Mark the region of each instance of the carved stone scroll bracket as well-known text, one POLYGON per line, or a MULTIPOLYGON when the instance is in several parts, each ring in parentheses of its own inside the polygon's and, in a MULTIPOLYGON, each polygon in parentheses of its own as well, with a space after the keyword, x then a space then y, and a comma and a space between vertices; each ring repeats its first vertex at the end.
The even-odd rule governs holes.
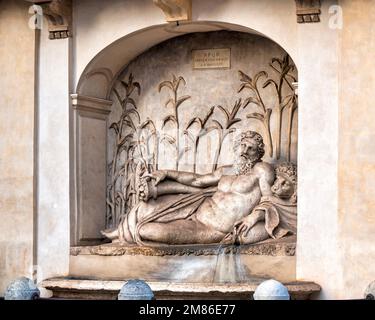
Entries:
POLYGON ((192 18, 192 0, 153 0, 154 4, 160 8, 164 13, 166 17, 166 22, 186 21, 190 21, 192 18))
POLYGON ((43 16, 47 19, 48 25, 49 35, 49 39, 53 40, 56 39, 62 39, 67 38, 72 36, 71 30, 72 18, 72 0, 54 0, 50 1, 46 0, 27 0, 27 1, 38 5, 42 7, 43 11, 43 16))
POLYGON ((72 9, 72 0, 54 0, 50 2, 42 5, 44 14, 48 21, 49 29, 49 39, 63 39, 71 36, 72 9))
POLYGON ((319 0, 296 0, 296 6, 297 22, 300 23, 309 23, 320 22, 321 6, 321 1, 319 0))

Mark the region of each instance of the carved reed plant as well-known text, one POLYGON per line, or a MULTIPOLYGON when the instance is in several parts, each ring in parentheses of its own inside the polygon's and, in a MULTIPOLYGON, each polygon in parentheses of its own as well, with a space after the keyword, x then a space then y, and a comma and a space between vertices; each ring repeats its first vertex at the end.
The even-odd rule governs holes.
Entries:
POLYGON ((148 118, 142 124, 134 98, 134 93, 140 95, 141 91, 140 83, 134 81, 133 74, 129 75, 128 82, 121 81, 120 85, 126 91, 123 99, 115 87, 113 91, 121 105, 122 111, 119 121, 112 123, 110 129, 114 130, 116 139, 113 160, 109 167, 110 182, 108 186, 107 199, 108 210, 107 225, 117 226, 120 221, 138 201, 137 194, 137 181, 139 174, 146 170, 150 172, 159 169, 159 144, 165 140, 175 147, 175 167, 178 171, 180 155, 191 150, 193 154, 193 172, 197 172, 197 154, 201 138, 214 130, 218 132, 218 142, 211 171, 216 171, 225 138, 236 130, 233 126, 243 120, 237 114, 251 104, 258 108, 246 116, 247 118, 255 119, 261 122, 265 129, 265 142, 268 147, 270 157, 280 158, 282 115, 284 109, 288 110, 287 139, 287 157, 290 162, 291 137, 293 116, 298 105, 297 99, 290 81, 297 81, 291 73, 296 69, 287 54, 281 59, 273 58, 269 66, 280 76, 275 80, 269 78, 268 74, 264 71, 259 72, 252 78, 239 70, 241 84, 238 93, 248 89, 252 95, 243 100, 239 98, 231 109, 225 108, 220 105, 211 107, 203 118, 193 117, 188 123, 184 131, 184 135, 192 144, 192 148, 186 145, 184 150, 180 151, 180 128, 179 107, 192 96, 186 95, 179 98, 179 90, 182 83, 186 87, 186 82, 184 78, 173 75, 171 80, 161 82, 158 87, 159 94, 164 87, 171 93, 169 99, 164 103, 165 108, 172 107, 173 112, 163 119, 162 130, 170 121, 175 127, 175 136, 164 133, 160 140, 154 121, 148 118), (274 108, 277 115, 277 135, 274 143, 271 133, 270 122, 273 109, 265 104, 260 87, 265 90, 270 84, 275 88, 277 104, 274 108), (190 131, 194 124, 198 124, 198 133, 194 136, 190 131), (224 117, 224 122, 220 122, 215 116, 218 110, 224 117), (125 162, 120 165, 120 159, 125 151, 125 162), (153 151, 149 149, 149 143, 152 139, 153 151), (262 78, 264 82, 260 85, 262 78))
MULTIPOLYGON (((289 72, 294 72, 295 67, 292 63, 290 57, 286 53, 282 59, 277 58, 273 58, 269 66, 279 74, 279 78, 277 82, 272 79, 268 79, 263 86, 265 88, 272 84, 276 91, 278 102, 275 107, 277 118, 277 127, 276 132, 277 136, 275 140, 276 140, 276 158, 280 160, 281 148, 281 139, 282 117, 284 108, 289 105, 293 101, 290 98, 291 95, 283 96, 284 92, 284 87, 286 83, 292 92, 292 96, 294 96, 294 89, 290 82, 289 82, 288 78, 295 82, 296 82, 296 78, 289 72)), ((290 142, 291 137, 291 133, 288 137, 290 142)), ((288 153, 290 155, 290 147, 288 153)), ((288 141, 288 147, 290 144, 288 141)))
MULTIPOLYGON (((191 140, 193 144, 193 172, 196 173, 197 161, 197 155, 199 143, 201 138, 211 131, 211 129, 206 127, 207 124, 209 119, 210 119, 214 112, 215 106, 212 106, 209 110, 205 117, 202 119, 198 117, 195 117, 189 121, 185 130, 184 133, 191 140), (193 136, 189 131, 189 130, 196 122, 199 126, 199 130, 197 135, 193 136)), ((185 150, 185 152, 189 151, 189 150, 188 146, 185 150)))
POLYGON ((280 159, 281 152, 282 118, 284 108, 288 109, 287 149, 288 161, 290 160, 291 136, 293 114, 297 107, 297 99, 292 85, 290 81, 297 82, 296 78, 291 73, 295 71, 295 67, 292 63, 288 54, 285 54, 282 59, 274 58, 271 60, 270 67, 279 75, 278 80, 270 79, 266 71, 259 72, 252 78, 243 72, 239 70, 240 80, 242 83, 238 91, 239 93, 246 89, 250 90, 252 95, 246 99, 247 102, 256 106, 258 110, 247 115, 247 118, 259 120, 263 125, 265 129, 265 141, 268 146, 269 156, 273 157, 275 152, 276 159, 280 159), (258 83, 262 77, 266 79, 261 88, 264 89, 271 85, 275 88, 277 102, 275 107, 271 108, 265 105, 264 100, 259 89, 258 83), (271 131, 270 120, 274 109, 277 118, 276 125, 276 138, 273 142, 271 131), (292 91, 285 96, 285 91, 292 91))
POLYGON ((175 146, 176 154, 175 167, 178 171, 180 156, 180 139, 179 135, 180 131, 180 123, 179 114, 178 110, 182 103, 191 98, 191 97, 187 95, 180 97, 178 95, 178 91, 180 84, 186 85, 186 82, 182 76, 176 77, 173 73, 172 77, 172 81, 164 81, 159 84, 159 94, 163 88, 170 89, 172 96, 166 101, 165 105, 166 109, 170 104, 173 110, 173 114, 169 115, 163 119, 163 123, 162 128, 164 128, 167 123, 171 122, 175 124, 175 137, 171 137, 170 135, 164 134, 161 140, 167 140, 171 144, 175 146))
POLYGON ((268 75, 264 70, 258 73, 252 78, 247 75, 243 72, 239 70, 240 80, 242 83, 237 93, 239 93, 246 89, 250 90, 253 95, 247 98, 246 101, 250 104, 255 104, 258 108, 258 112, 254 112, 247 115, 247 118, 255 119, 260 121, 263 125, 265 129, 265 144, 268 145, 269 155, 271 158, 273 154, 273 145, 270 124, 270 120, 272 112, 272 109, 266 107, 261 96, 258 85, 259 80, 263 77, 268 79, 268 75))
POLYGON ((140 84, 137 82, 133 82, 134 78, 131 73, 129 76, 128 82, 120 81, 121 86, 125 92, 125 96, 123 99, 118 90, 114 87, 113 92, 120 104, 122 109, 121 115, 118 121, 111 124, 110 127, 115 133, 115 145, 113 159, 110 165, 110 182, 108 188, 107 204, 108 208, 107 213, 107 225, 110 226, 118 225, 119 222, 122 215, 125 211, 126 202, 129 195, 128 188, 132 189, 131 183, 124 183, 123 181, 119 181, 120 178, 129 176, 129 168, 131 171, 131 163, 125 162, 122 166, 119 162, 122 153, 134 152, 134 136, 137 130, 135 122, 140 122, 140 118, 135 101, 132 96, 136 92, 139 96, 141 92, 140 84), (122 184, 122 188, 117 188, 118 184, 122 184))
POLYGON ((217 120, 212 120, 213 124, 213 128, 216 129, 219 134, 219 139, 213 163, 212 172, 214 172, 217 168, 219 159, 224 141, 228 134, 235 132, 236 128, 233 128, 233 125, 243 120, 237 117, 238 113, 242 107, 244 110, 250 102, 247 98, 244 102, 241 98, 235 102, 235 103, 231 111, 219 105, 217 108, 223 113, 225 117, 225 121, 224 125, 217 120))

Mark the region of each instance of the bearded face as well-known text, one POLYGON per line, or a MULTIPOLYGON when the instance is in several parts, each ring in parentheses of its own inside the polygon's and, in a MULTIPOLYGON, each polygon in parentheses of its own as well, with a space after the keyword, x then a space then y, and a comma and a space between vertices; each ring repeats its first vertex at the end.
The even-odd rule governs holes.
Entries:
POLYGON ((234 165, 235 171, 237 175, 247 174, 253 167, 256 163, 260 161, 263 155, 261 152, 259 141, 254 138, 243 138, 237 146, 235 150, 236 154, 236 159, 234 165))

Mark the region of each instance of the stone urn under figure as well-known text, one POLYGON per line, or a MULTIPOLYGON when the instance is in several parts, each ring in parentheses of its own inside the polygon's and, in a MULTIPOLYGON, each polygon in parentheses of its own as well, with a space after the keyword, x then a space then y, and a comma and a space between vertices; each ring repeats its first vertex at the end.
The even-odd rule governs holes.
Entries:
POLYGON ((209 174, 199 174, 187 172, 168 170, 163 170, 142 174, 139 180, 139 202, 124 218, 116 229, 102 231, 103 235, 115 242, 126 244, 151 245, 164 245, 230 243, 248 244, 255 243, 271 238, 278 239, 290 234, 296 234, 297 203, 296 190, 297 173, 295 164, 284 164, 277 166, 275 170, 271 164, 262 161, 264 154, 264 144, 261 135, 253 131, 246 131, 236 140, 234 148, 236 159, 232 166, 224 166, 209 174))

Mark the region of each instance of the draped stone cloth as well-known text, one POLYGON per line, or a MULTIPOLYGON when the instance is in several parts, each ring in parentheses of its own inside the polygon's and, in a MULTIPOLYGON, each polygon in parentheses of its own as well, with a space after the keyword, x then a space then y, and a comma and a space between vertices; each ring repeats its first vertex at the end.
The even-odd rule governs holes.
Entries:
MULTIPOLYGON (((207 197, 212 197, 218 187, 212 187, 210 188, 204 189, 200 192, 189 194, 167 195, 161 196, 155 200, 151 199, 146 202, 140 202, 128 213, 121 222, 119 228, 119 239, 121 242, 134 243, 141 245, 145 245, 139 234, 140 228, 146 224, 151 222, 166 223, 178 220, 191 218, 207 197)), ((152 243, 147 243, 147 245, 152 245, 152 243)))
POLYGON ((284 200, 279 198, 275 196, 265 196, 261 198, 260 204, 256 206, 253 210, 253 212, 259 211, 263 211, 265 215, 265 228, 270 237, 274 239, 279 239, 285 236, 289 233, 296 234, 297 228, 297 205, 289 200, 284 200))

